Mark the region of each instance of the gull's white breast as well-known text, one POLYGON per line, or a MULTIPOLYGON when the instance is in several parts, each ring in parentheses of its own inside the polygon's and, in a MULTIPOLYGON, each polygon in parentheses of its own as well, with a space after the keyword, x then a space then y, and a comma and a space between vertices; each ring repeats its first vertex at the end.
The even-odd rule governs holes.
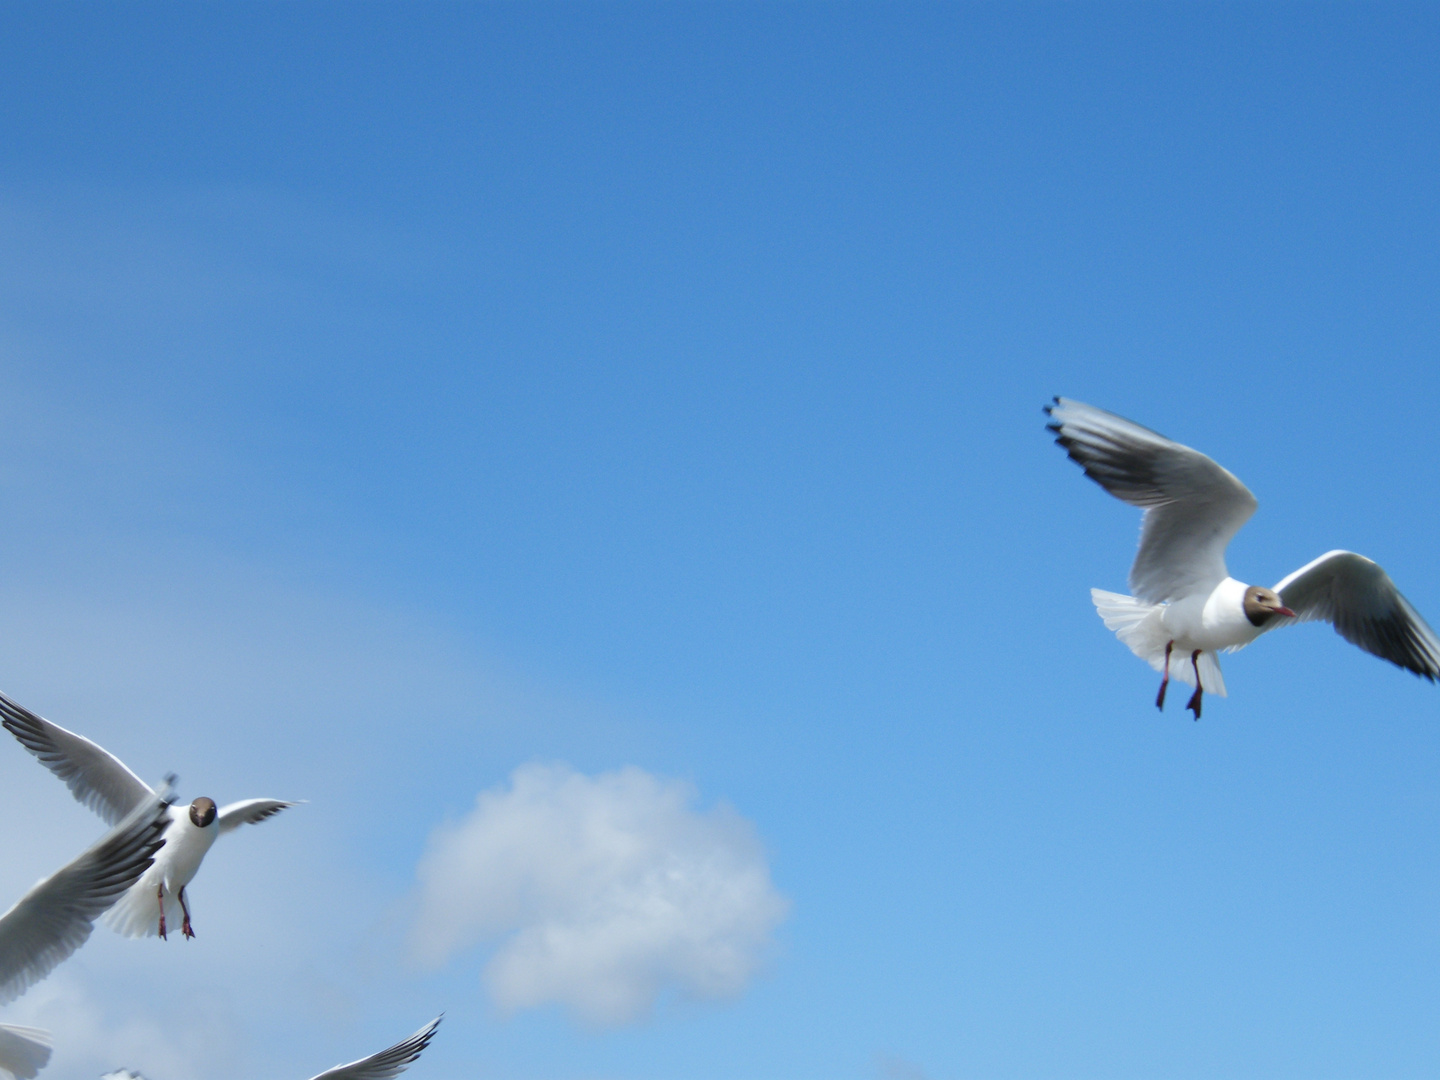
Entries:
POLYGON ((165 833, 165 845, 158 854, 154 865, 145 877, 157 885, 162 874, 167 891, 176 893, 193 879, 204 857, 218 836, 218 825, 215 821, 205 828, 197 827, 190 819, 188 806, 171 808, 172 820, 165 833))
POLYGON ((1162 622, 1175 641, 1177 650, 1203 650, 1213 652, 1240 648, 1254 640, 1262 630, 1251 623, 1244 612, 1244 595, 1248 585, 1227 576, 1208 593, 1197 593, 1166 605, 1162 614, 1162 622))

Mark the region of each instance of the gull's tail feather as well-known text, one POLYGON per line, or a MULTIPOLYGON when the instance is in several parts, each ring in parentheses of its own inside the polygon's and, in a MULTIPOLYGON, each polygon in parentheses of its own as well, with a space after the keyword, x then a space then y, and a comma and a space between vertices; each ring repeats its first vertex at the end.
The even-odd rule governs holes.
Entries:
MULTIPOLYGON (((160 907, 157 891, 164 878, 165 868, 157 864, 149 868, 130 889, 126 891, 102 917, 104 923, 122 936, 133 938, 158 936, 160 907)), ((167 888, 164 895, 164 906, 168 934, 180 933, 183 919, 183 911, 176 894, 167 888)))
POLYGON ((8 1080, 33 1080, 50 1059, 52 1046, 49 1033, 41 1029, 0 1024, 0 1076, 8 1080))
POLYGON ((146 889, 142 882, 131 887, 105 914, 102 921, 112 929, 123 936, 134 938, 158 935, 159 905, 153 885, 146 889))
MULTIPOLYGON (((1166 665, 1166 648, 1171 639, 1160 618, 1165 605, 1148 603, 1130 596, 1092 588, 1091 594, 1098 613, 1108 628, 1138 656, 1159 672, 1164 672, 1166 665)), ((1213 653, 1205 651, 1198 658, 1199 674, 1205 693, 1222 697, 1227 696, 1224 681, 1218 662, 1213 653)), ((1189 654, 1178 650, 1170 655, 1169 673, 1171 680, 1195 686, 1195 672, 1189 654)))

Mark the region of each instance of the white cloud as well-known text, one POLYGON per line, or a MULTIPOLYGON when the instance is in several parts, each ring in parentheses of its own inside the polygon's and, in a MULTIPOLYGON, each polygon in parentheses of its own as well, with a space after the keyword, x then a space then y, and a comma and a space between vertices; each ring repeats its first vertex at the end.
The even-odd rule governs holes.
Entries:
POLYGON ((420 884, 419 918, 410 938, 414 954, 420 962, 437 966, 459 951, 486 940, 500 940, 483 973, 492 999, 506 1012, 558 1002, 590 1025, 617 1025, 641 1019, 667 989, 696 1000, 720 999, 740 994, 763 962, 773 930, 788 911, 788 902, 774 890, 761 846, 750 823, 724 805, 701 813, 692 807, 697 794, 689 784, 659 778, 633 766, 589 778, 564 765, 529 765, 516 769, 508 786, 481 793, 471 814, 436 831, 417 871, 420 884))

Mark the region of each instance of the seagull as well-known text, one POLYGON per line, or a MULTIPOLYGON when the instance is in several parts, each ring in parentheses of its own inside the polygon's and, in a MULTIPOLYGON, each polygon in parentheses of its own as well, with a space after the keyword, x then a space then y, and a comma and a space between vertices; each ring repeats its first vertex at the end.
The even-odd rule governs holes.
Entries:
MULTIPOLYGON (((297 803, 271 799, 248 799, 218 808, 213 800, 202 795, 184 809, 169 807, 164 848, 150 867, 105 916, 105 923, 126 937, 158 936, 168 940, 167 926, 174 924, 177 903, 182 917, 182 935, 194 938, 186 889, 215 839, 243 824, 258 823, 297 803)), ((119 760, 92 741, 52 723, 0 694, 0 721, 10 733, 68 786, 74 797, 112 825, 156 794, 119 760)))
MULTIPOLYGON (((427 1047, 443 1017, 438 1017, 409 1037, 388 1048, 370 1056, 345 1065, 338 1065, 315 1076, 311 1080, 390 1080, 406 1070, 427 1047)), ((130 1069, 119 1069, 104 1075, 100 1080, 145 1080, 142 1075, 130 1069)))
MULTIPOLYGON (((0 1004, 14 1000, 88 940, 94 921, 151 866, 164 841, 161 836, 168 819, 168 784, 162 794, 147 796, 102 839, 58 871, 36 884, 0 918, 0 1004)), ((0 1024, 0 1071, 20 1080, 31 1080, 48 1061, 52 1049, 48 1033, 40 1029, 0 1024)))
POLYGON ((1285 577, 1272 588, 1248 585, 1229 576, 1224 557, 1226 546, 1257 508, 1257 500, 1239 479, 1205 455, 1114 414, 1074 400, 1057 397, 1046 409, 1057 443, 1100 486, 1123 501, 1144 509, 1139 549, 1129 574, 1130 596, 1092 588, 1092 599, 1107 628, 1163 676, 1155 704, 1162 709, 1171 677, 1196 687, 1187 705, 1198 721, 1204 692, 1227 696, 1216 653, 1241 649, 1266 631, 1301 621, 1326 620, 1350 643, 1434 683, 1440 674, 1440 640, 1376 562, 1352 552, 1333 549, 1285 577))

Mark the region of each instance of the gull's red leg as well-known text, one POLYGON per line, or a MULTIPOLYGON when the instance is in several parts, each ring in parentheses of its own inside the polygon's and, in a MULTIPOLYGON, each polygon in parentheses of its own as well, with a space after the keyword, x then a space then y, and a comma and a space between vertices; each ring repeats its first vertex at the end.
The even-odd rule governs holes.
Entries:
POLYGON ((1196 721, 1200 718, 1203 688, 1198 670, 1198 657, 1202 650, 1196 649, 1192 654, 1191 659, 1196 681, 1196 688, 1186 707, 1192 710, 1196 721))
POLYGON ((184 913, 182 929, 183 936, 187 938, 194 938, 195 936, 191 924, 190 915, 188 908, 186 895, 184 886, 179 891, 178 897, 184 913))
POLYGON ((167 933, 164 905, 164 886, 163 882, 157 888, 157 898, 159 909, 159 922, 158 926, 159 936, 164 940, 168 940, 167 933))
POLYGON ((1169 666, 1174 643, 1172 639, 1166 646, 1164 670, 1161 684, 1158 692, 1156 701, 1157 709, 1163 711, 1169 679, 1169 666))

